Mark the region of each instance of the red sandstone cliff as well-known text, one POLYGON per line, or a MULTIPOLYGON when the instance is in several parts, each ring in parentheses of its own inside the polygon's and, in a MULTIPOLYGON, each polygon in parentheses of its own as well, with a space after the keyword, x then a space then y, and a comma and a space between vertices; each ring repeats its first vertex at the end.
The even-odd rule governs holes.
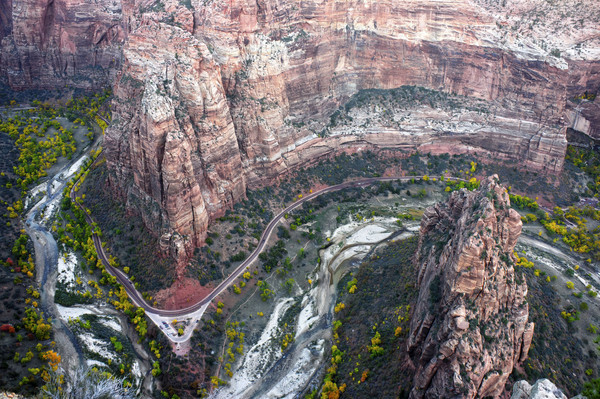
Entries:
POLYGON ((113 182, 132 207, 139 207, 146 223, 180 249, 201 243, 208 222, 243 197, 246 187, 267 183, 287 170, 347 147, 367 146, 418 149, 429 152, 472 151, 519 163, 528 168, 554 173, 561 170, 566 147, 565 128, 572 125, 583 126, 590 135, 597 130, 597 107, 575 114, 567 100, 586 91, 595 93, 600 87, 600 25, 593 20, 600 11, 600 5, 592 0, 572 4, 574 0, 551 4, 543 0, 506 0, 502 6, 478 0, 363 1, 319 0, 315 1, 239 0, 232 2, 184 0, 100 0, 91 5, 80 0, 16 0, 0 7, 0 17, 12 26, 1 31, 0 73, 14 88, 72 86, 91 87, 114 79, 114 121, 106 136, 107 159, 113 182), (351 110, 357 123, 332 126, 330 116, 362 89, 391 89, 410 84, 464 96, 483 103, 479 109, 442 110, 422 104, 383 109, 374 106, 351 110), (378 120, 386 111, 392 120, 378 120))
MULTIPOLYGON (((515 42, 492 44, 493 34, 499 29, 490 12, 470 2, 327 1, 308 3, 260 1, 214 2, 204 5, 192 3, 193 11, 175 1, 165 2, 163 9, 138 16, 123 53, 123 67, 115 86, 114 124, 107 132, 107 156, 117 187, 142 203, 147 224, 160 224, 162 233, 175 232, 189 242, 201 243, 207 219, 216 217, 244 194, 247 185, 265 184, 289 169, 346 147, 366 146, 412 148, 430 152, 463 151, 487 152, 500 159, 517 161, 530 168, 552 172, 561 170, 566 146, 564 117, 570 85, 578 89, 591 80, 583 71, 592 64, 585 62, 576 65, 581 77, 569 80, 574 71, 561 59, 513 50, 515 42), (402 124, 377 123, 372 116, 353 126, 331 126, 330 115, 361 89, 391 89, 406 85, 418 85, 484 102, 480 110, 441 110, 423 104, 390 110, 402 124), (152 113, 142 104, 160 104, 164 111, 162 122, 147 128, 152 113), (164 191, 157 182, 166 180, 181 182, 190 189, 164 191), (171 158, 160 157, 173 136, 180 150, 171 158), (184 67, 182 59, 195 61, 199 67, 184 67), (182 91, 181 82, 200 82, 188 85, 182 91), (203 48, 192 53, 187 48, 203 48)), ((356 110, 355 121, 365 114, 381 114, 384 109, 356 110)))
POLYGON ((519 276, 514 269, 514 247, 521 232, 522 223, 517 212, 511 209, 508 194, 497 182, 497 175, 483 181, 479 190, 454 192, 446 202, 427 209, 421 224, 419 246, 417 253, 419 296, 411 321, 409 351, 416 367, 415 378, 411 398, 467 397, 499 397, 514 366, 526 359, 533 334, 533 323, 528 322, 527 286, 523 276, 519 276))
POLYGON ((0 29, 0 79, 5 80, 12 89, 58 89, 64 87, 75 87, 89 89, 106 88, 111 84, 120 65, 120 47, 125 37, 122 25, 122 15, 121 1, 108 0, 91 2, 84 0, 3 0, 0 4, 0 21, 3 25, 0 29))

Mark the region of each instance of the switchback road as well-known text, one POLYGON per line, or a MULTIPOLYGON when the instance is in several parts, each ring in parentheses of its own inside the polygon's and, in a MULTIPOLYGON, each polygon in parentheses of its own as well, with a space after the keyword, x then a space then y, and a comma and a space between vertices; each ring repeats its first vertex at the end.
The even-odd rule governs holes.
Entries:
MULTIPOLYGON (((119 283, 123 285, 130 298, 137 306, 142 308, 148 313, 166 317, 184 317, 197 311, 209 303, 231 285, 258 257, 265 248, 274 229, 284 216, 309 201, 321 195, 353 187, 365 187, 377 182, 396 181, 408 181, 412 179, 421 179, 425 176, 402 176, 400 177, 375 177, 345 182, 337 185, 327 187, 302 197, 278 213, 267 225, 256 248, 245 261, 244 261, 207 296, 198 302, 186 308, 170 310, 156 308, 148 304, 139 292, 135 288, 133 283, 124 272, 111 266, 99 236, 93 230, 92 237, 98 256, 108 273, 115 277, 119 283)), ((93 228, 93 220, 82 204, 76 201, 75 188, 80 183, 79 179, 73 186, 70 192, 71 201, 82 210, 89 225, 93 228)), ((465 179, 449 178, 447 180, 460 181, 466 181, 465 179)), ((431 179, 440 177, 438 176, 430 176, 431 179)))

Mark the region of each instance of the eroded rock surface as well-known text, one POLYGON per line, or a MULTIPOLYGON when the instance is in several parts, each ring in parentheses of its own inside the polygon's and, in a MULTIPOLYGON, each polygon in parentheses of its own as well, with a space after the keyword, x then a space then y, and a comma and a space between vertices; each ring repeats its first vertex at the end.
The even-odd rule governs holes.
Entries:
POLYGON ((71 88, 97 89, 109 87, 120 65, 120 47, 127 34, 122 20, 123 14, 121 0, 88 1, 84 0, 3 0, 0 5, 0 78, 14 89, 50 89, 71 88))
POLYGON ((566 147, 566 127, 573 127, 597 136, 598 107, 575 108, 572 98, 600 90, 599 3, 593 0, 554 2, 539 0, 507 0, 497 4, 482 0, 364 1, 317 0, 301 1, 98 0, 92 3, 81 0, 11 0, 0 4, 1 39, 0 76, 13 88, 99 87, 113 81, 115 97, 113 108, 114 122, 106 134, 106 154, 116 190, 134 207, 138 206, 147 225, 178 253, 187 253, 204 238, 207 223, 244 196, 245 189, 270 183, 286 171, 348 148, 399 148, 435 153, 473 152, 548 173, 561 171, 566 147), (430 90, 429 98, 390 102, 385 107, 355 101, 367 90, 406 89, 416 85, 430 90), (439 108, 435 99, 441 95, 456 95, 466 107, 439 108), (352 118, 338 119, 343 112, 352 118))
POLYGON ((419 297, 412 318, 408 349, 416 368, 412 398, 462 397, 467 398, 497 396, 504 390, 505 384, 515 365, 526 359, 535 326, 528 320, 527 287, 524 277, 515 274, 513 250, 523 227, 518 213, 511 209, 507 191, 497 183, 497 175, 484 180, 477 191, 471 192, 464 190, 453 193, 446 202, 427 209, 421 222, 419 245, 417 253, 419 297))
MULTIPOLYGON (((519 381, 514 384, 511 399, 567 399, 567 396, 548 379, 539 379, 532 387, 528 382, 523 380, 519 381)), ((579 396, 572 399, 580 397, 580 394, 579 396)))

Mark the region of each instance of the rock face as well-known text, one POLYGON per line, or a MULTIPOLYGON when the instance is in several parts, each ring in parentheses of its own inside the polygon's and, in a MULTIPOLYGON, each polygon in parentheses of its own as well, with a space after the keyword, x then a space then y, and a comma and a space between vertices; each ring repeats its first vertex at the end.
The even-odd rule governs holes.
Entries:
POLYGON ((515 273, 513 251, 522 227, 518 213, 510 208, 508 193, 497 182, 497 175, 484 180, 476 192, 463 191, 452 193, 447 202, 427 209, 421 222, 419 245, 417 253, 419 296, 412 318, 408 349, 416 368, 412 398, 463 397, 498 397, 515 365, 525 360, 532 339, 534 325, 528 321, 527 288, 524 278, 515 273))
POLYGON ((111 84, 120 65, 120 44, 126 39, 122 23, 122 13, 121 1, 108 0, 100 1, 74 0, 7 0, 0 3, 0 76, 14 89, 55 89, 67 86, 89 89, 106 88, 111 84))
POLYGON ((600 14, 600 4, 594 0, 565 0, 554 5, 544 0, 507 0, 493 6, 482 0, 423 0, 415 1, 313 0, 309 1, 237 0, 228 2, 189 0, 97 0, 93 4, 82 0, 11 0, 0 3, 1 30, 0 75, 14 88, 54 88, 66 85, 87 88, 114 82, 113 124, 107 132, 106 153, 114 184, 131 206, 140 206, 145 223, 178 249, 202 242, 207 223, 243 196, 246 189, 271 182, 282 173, 343 149, 394 147, 431 152, 476 152, 552 174, 561 170, 566 146, 566 126, 577 126, 589 133, 597 132, 597 107, 575 112, 567 106, 570 98, 600 89, 600 25, 593 19, 600 14), (352 109, 354 122, 338 121, 337 115, 365 91, 404 88, 417 85, 433 91, 426 101, 381 107, 365 104, 352 109), (482 103, 477 107, 439 109, 433 105, 438 95, 456 94, 469 103, 482 103))
POLYGON ((193 16, 185 7, 175 8, 180 18, 178 26, 142 20, 139 28, 130 34, 129 44, 123 50, 124 67, 117 77, 113 107, 114 117, 106 138, 106 148, 108 165, 121 189, 126 186, 129 205, 140 211, 150 229, 161 234, 164 244, 169 246, 179 258, 184 259, 190 249, 200 244, 204 238, 209 219, 245 196, 245 183, 240 152, 219 71, 206 45, 191 36, 193 16), (132 185, 125 184, 132 177, 132 185))
POLYGON ((511 399, 567 399, 567 396, 550 381, 547 379, 539 379, 532 387, 527 381, 521 380, 514 384, 511 399))

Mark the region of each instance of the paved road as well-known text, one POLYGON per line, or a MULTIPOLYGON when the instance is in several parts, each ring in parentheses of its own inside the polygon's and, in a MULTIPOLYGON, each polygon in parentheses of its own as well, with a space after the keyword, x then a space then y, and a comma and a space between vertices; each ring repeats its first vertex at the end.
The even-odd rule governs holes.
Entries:
MULTIPOLYGON (((265 247, 274 229, 284 216, 308 201, 324 194, 352 187, 364 187, 377 182, 396 181, 394 180, 408 181, 412 179, 420 179, 424 176, 404 176, 400 177, 377 177, 351 181, 327 187, 302 197, 277 214, 266 227, 256 248, 247 259, 243 262, 206 297, 195 304, 185 308, 172 310, 158 309, 148 304, 139 292, 135 288, 133 282, 122 271, 111 266, 105 252, 100 237, 93 231, 92 236, 97 253, 107 272, 115 277, 119 283, 123 285, 130 298, 138 307, 142 307, 147 313, 153 313, 160 316, 171 317, 182 317, 195 312, 209 303, 231 285, 258 257, 265 247)), ((76 196, 75 187, 79 184, 78 180, 71 189, 70 196, 72 200, 84 213, 87 223, 92 227, 93 220, 82 205, 75 201, 76 196)), ((451 178, 455 181, 468 181, 464 179, 451 178)), ((439 178, 439 176, 430 176, 430 178, 439 178)))

